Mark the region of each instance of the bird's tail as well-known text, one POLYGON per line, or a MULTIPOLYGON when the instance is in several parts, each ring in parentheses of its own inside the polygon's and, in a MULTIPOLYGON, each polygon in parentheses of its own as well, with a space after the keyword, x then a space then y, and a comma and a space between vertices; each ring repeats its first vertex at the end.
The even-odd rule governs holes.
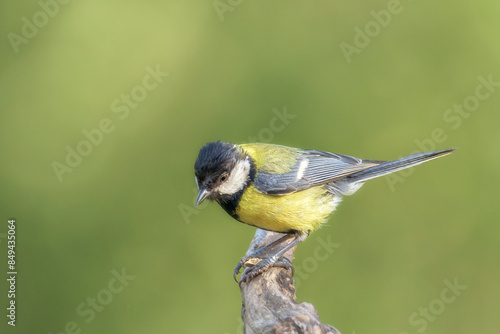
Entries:
POLYGON ((449 149, 431 152, 418 153, 402 158, 398 160, 387 162, 381 164, 364 170, 350 175, 346 178, 349 182, 358 183, 382 176, 404 169, 423 163, 427 161, 447 155, 451 154, 455 149, 456 148, 449 149))

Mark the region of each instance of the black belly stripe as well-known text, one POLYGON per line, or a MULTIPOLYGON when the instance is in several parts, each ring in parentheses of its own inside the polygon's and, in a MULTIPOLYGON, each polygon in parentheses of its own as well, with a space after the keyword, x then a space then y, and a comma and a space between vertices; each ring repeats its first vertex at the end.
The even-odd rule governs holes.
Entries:
POLYGON ((221 198, 217 199, 218 204, 232 217, 238 220, 238 216, 236 212, 236 208, 237 208, 242 196, 244 191, 247 187, 246 187, 236 193, 229 196, 221 196, 221 198))

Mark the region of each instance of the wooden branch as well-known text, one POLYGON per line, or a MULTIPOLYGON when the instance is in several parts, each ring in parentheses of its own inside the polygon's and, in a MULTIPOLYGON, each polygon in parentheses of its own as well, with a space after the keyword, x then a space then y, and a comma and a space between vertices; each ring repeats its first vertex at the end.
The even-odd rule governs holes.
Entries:
MULTIPOLYGON (((331 326, 320 322, 318 313, 312 304, 296 302, 294 282, 285 268, 272 267, 268 270, 247 283, 242 283, 240 288, 242 296, 242 317, 244 324, 244 330, 245 334, 262 333, 288 333, 341 334, 338 330, 331 326)), ((284 235, 259 229, 258 229, 250 245, 247 256, 264 246, 284 235)), ((285 254, 293 260, 295 251, 295 247, 285 254)))

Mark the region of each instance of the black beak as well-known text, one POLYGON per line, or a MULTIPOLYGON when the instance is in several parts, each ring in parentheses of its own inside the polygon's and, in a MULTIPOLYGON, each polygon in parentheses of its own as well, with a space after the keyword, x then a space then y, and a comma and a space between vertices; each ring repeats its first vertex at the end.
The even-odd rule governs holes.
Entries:
POLYGON ((203 202, 211 193, 211 192, 204 188, 203 188, 199 190, 199 193, 195 203, 195 206, 197 206, 203 202))

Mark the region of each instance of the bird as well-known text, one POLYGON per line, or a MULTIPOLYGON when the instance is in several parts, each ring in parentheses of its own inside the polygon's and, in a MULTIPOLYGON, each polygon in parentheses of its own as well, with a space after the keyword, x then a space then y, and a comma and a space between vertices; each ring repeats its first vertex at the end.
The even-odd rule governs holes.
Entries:
POLYGON ((199 190, 195 205, 199 205, 206 199, 217 202, 231 217, 240 222, 265 230, 282 233, 282 237, 247 256, 241 258, 233 272, 234 279, 238 282, 237 276, 242 268, 246 267, 238 283, 246 283, 273 266, 291 269, 293 274, 293 267, 290 260, 284 255, 288 250, 302 242, 315 230, 322 225, 336 208, 343 197, 354 194, 366 181, 405 169, 433 159, 451 154, 455 148, 429 152, 417 153, 392 161, 361 159, 351 156, 310 149, 299 149, 281 145, 261 143, 236 144, 219 140, 205 144, 200 150, 194 166, 196 183, 199 190))

